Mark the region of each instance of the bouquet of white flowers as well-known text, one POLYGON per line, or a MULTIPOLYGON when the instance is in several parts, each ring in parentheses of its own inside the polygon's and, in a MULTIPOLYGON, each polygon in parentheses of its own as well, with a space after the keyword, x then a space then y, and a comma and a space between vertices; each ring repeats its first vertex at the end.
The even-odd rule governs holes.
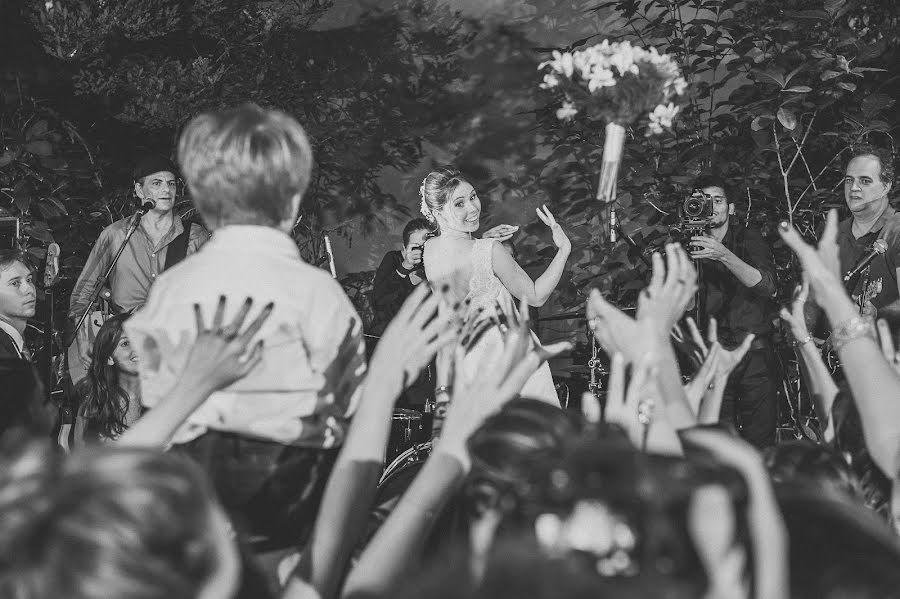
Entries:
POLYGON ((604 42, 582 50, 564 53, 554 50, 552 60, 542 63, 538 68, 546 71, 541 87, 559 94, 562 104, 556 113, 558 118, 568 121, 580 113, 589 120, 606 122, 606 135, 597 199, 608 204, 615 200, 615 184, 625 138, 625 127, 645 118, 648 124, 648 134, 661 132, 666 128, 670 128, 679 108, 675 102, 685 92, 687 85, 675 60, 670 56, 658 53, 655 48, 646 49, 634 46, 627 42, 604 42))

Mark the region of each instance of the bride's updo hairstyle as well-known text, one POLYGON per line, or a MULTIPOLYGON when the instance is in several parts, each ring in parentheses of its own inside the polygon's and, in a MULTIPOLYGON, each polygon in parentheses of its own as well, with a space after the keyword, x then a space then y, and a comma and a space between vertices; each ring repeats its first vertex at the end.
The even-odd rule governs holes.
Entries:
POLYGON ((426 176, 419 191, 421 202, 420 211, 434 228, 432 235, 440 235, 440 228, 434 213, 443 208, 457 188, 461 183, 466 182, 460 171, 451 167, 441 167, 426 176))

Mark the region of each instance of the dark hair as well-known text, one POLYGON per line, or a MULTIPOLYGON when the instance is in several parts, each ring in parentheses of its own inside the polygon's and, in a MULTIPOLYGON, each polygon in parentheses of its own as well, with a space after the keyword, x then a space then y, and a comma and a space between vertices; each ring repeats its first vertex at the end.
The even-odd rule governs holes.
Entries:
POLYGON ((848 464, 838 452, 828 447, 809 441, 793 441, 767 449, 765 453, 766 464, 774 482, 798 481, 810 486, 826 490, 838 490, 854 498, 863 500, 859 483, 848 464))
POLYGON ((193 119, 181 133, 178 152, 179 163, 198 210, 207 224, 213 228, 230 224, 277 226, 286 220, 295 218, 292 201, 294 196, 303 194, 309 184, 313 160, 312 152, 305 131, 295 119, 280 111, 262 109, 252 103, 233 108, 201 114, 193 119))
POLYGON ((542 493, 536 486, 545 479, 545 470, 553 467, 563 458, 567 441, 578 436, 581 430, 581 421, 572 413, 538 400, 518 398, 509 402, 496 414, 488 418, 470 437, 467 443, 472 465, 465 492, 467 507, 470 513, 478 513, 486 508, 498 508, 516 522, 524 517, 523 504, 533 502, 533 497, 542 493))
POLYGON ((893 183, 895 174, 892 154, 890 150, 882 148, 866 143, 856 145, 852 148, 845 165, 845 169, 854 158, 871 156, 876 158, 879 162, 880 168, 879 175, 882 181, 886 183, 893 183))
POLYGON ((31 259, 27 253, 17 249, 0 249, 0 271, 7 269, 9 267, 17 261, 27 267, 30 271, 34 271, 35 268, 31 259))
POLYGON ((840 599, 846 597, 865 599, 896 597, 900 586, 900 552, 894 536, 884 522, 867 509, 854 502, 822 494, 819 489, 795 482, 776 485, 775 491, 788 533, 790 556, 790 571, 791 597, 795 599, 840 599))
POLYGON ((212 529, 213 492, 202 473, 189 460, 153 450, 98 448, 67 455, 54 451, 47 442, 4 443, 0 455, 0 596, 33 599, 64 596, 73 599, 129 598, 154 599, 196 597, 218 566, 217 544, 212 529))
POLYGON ((414 218, 407 223, 404 228, 402 234, 404 247, 408 245, 411 235, 417 231, 423 230, 431 232, 434 228, 430 222, 424 218, 414 218))
POLYGON ((461 183, 467 182, 459 170, 452 167, 446 166, 431 172, 426 176, 420 189, 420 197, 432 214, 435 233, 440 235, 440 228, 433 213, 441 209, 449 200, 451 195, 461 183))
POLYGON ((132 172, 132 178, 134 182, 143 185, 145 178, 157 172, 171 172, 176 178, 178 175, 178 170, 174 163, 169 159, 163 156, 156 154, 149 154, 142 157, 136 164, 132 172))
POLYGON ((97 333, 93 347, 92 360, 86 377, 79 385, 79 394, 83 400, 80 414, 89 423, 89 427, 105 438, 115 438, 126 430, 127 426, 125 420, 130 400, 128 394, 121 388, 118 369, 113 365, 108 364, 123 334, 123 323, 129 318, 129 314, 114 315, 106 321, 97 333))
POLYGON ((731 190, 723 177, 717 174, 706 172, 708 173, 701 173, 694 181, 692 189, 705 189, 711 187, 718 187, 724 191, 727 203, 733 203, 731 190))

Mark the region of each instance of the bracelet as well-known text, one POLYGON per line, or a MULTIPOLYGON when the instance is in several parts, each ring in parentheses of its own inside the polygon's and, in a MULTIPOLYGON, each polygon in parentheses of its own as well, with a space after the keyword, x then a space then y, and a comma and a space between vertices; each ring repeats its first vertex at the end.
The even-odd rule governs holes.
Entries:
POLYGON ((791 343, 792 347, 796 347, 795 348, 800 346, 805 345, 811 342, 813 338, 812 338, 811 334, 808 333, 806 337, 804 339, 800 340, 795 340, 791 343))
POLYGON ((452 386, 448 385, 439 385, 435 390, 435 396, 442 394, 450 395, 452 392, 452 386))
POLYGON ((836 351, 848 343, 854 340, 866 337, 875 338, 875 333, 873 323, 871 317, 865 316, 855 316, 840 323, 834 327, 831 336, 832 346, 836 351))

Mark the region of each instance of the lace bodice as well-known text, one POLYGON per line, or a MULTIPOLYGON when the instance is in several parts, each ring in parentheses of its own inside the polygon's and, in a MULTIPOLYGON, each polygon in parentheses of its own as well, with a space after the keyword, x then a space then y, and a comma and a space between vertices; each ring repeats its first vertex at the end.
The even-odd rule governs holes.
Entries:
MULTIPOLYGON (((494 314, 498 305, 505 311, 511 304, 511 296, 503 284, 494 273, 492 259, 495 240, 491 239, 480 239, 474 241, 470 254, 471 268, 471 273, 469 281, 469 290, 464 299, 469 301, 468 315, 477 314, 480 308, 482 316, 489 316, 494 314)), ((428 279, 434 282, 449 278, 453 270, 451 261, 425 252, 425 266, 428 279)))
POLYGON ((465 299, 470 300, 470 313, 481 308, 489 314, 498 304, 505 310, 508 306, 510 299, 510 294, 494 273, 492 259, 495 240, 489 239, 480 239, 475 241, 472 251, 472 272, 470 280, 469 292, 465 299))

